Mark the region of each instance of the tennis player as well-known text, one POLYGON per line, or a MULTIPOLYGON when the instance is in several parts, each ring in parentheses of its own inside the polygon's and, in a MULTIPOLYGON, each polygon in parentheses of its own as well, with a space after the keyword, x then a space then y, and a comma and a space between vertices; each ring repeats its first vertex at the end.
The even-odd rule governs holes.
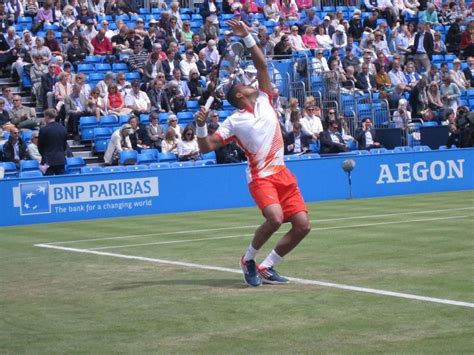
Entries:
POLYGON ((247 177, 250 193, 265 217, 265 221, 256 231, 252 241, 240 262, 245 282, 252 286, 259 286, 263 283, 278 284, 288 283, 288 279, 282 276, 275 270, 275 266, 282 261, 283 257, 296 247, 310 231, 310 225, 305 204, 295 178, 284 164, 284 146, 277 115, 272 106, 272 87, 265 58, 245 24, 237 19, 228 22, 235 35, 240 36, 250 52, 257 71, 259 90, 243 84, 235 84, 229 90, 226 96, 227 100, 238 109, 222 123, 213 135, 208 136, 206 122, 208 112, 203 106, 196 116, 198 144, 201 152, 205 153, 219 148, 234 140, 244 151, 248 159, 247 177), (259 266, 256 262, 257 253, 268 240, 280 227, 283 222, 290 222, 292 227, 277 243, 275 247, 259 266))

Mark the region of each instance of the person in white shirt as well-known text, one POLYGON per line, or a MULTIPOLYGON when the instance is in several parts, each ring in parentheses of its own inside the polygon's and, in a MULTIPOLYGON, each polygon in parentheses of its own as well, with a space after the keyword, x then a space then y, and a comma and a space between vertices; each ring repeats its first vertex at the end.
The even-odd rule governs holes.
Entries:
POLYGON ((323 130, 321 119, 315 115, 315 107, 312 105, 310 105, 305 108, 305 116, 301 119, 302 131, 303 133, 310 136, 315 140, 319 139, 319 135, 323 130))
POLYGON ((197 141, 192 127, 189 126, 184 129, 182 134, 181 139, 177 144, 177 149, 178 157, 179 161, 184 161, 195 160, 199 159, 199 149, 197 141))
POLYGON ((151 108, 151 102, 146 93, 140 90, 140 80, 134 80, 131 85, 132 85, 132 89, 129 91, 125 97, 125 107, 132 109, 134 113, 138 116, 142 113, 146 113, 150 112, 151 108))
POLYGON ((210 62, 217 65, 219 63, 220 57, 216 45, 216 41, 211 39, 207 42, 207 46, 203 49, 205 54, 205 59, 210 62))
POLYGON ((132 145, 130 140, 129 135, 133 130, 131 124, 124 124, 121 128, 117 129, 112 135, 104 156, 104 160, 106 165, 112 165, 117 163, 120 156, 120 152, 128 150, 132 150, 132 145))
POLYGON ((189 80, 189 73, 191 69, 194 69, 198 71, 198 68, 196 64, 196 60, 194 51, 192 49, 188 49, 185 54, 185 56, 180 62, 180 68, 182 73, 183 79, 188 80, 189 80))
POLYGON ((345 29, 343 25, 338 25, 335 32, 332 36, 332 44, 333 48, 338 48, 336 49, 345 48, 347 45, 347 36, 345 32, 345 29))

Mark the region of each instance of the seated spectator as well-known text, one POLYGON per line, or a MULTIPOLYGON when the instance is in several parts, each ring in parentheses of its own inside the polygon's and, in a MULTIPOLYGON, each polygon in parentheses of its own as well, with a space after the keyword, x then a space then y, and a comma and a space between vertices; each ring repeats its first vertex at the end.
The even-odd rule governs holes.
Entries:
POLYGON ((318 41, 317 43, 316 37, 314 34, 314 27, 312 26, 307 26, 304 34, 302 37, 303 42, 307 49, 314 49, 319 48, 318 41))
POLYGON ((10 129, 15 127, 15 125, 11 122, 9 114, 4 108, 5 104, 5 99, 1 98, 0 99, 0 128, 4 131, 10 131, 10 129))
POLYGON ((355 76, 355 71, 354 67, 350 65, 350 66, 347 67, 345 73, 345 80, 341 82, 343 88, 350 90, 356 89, 355 88, 357 81, 356 77, 355 76))
POLYGON ((39 124, 36 119, 36 111, 33 107, 29 107, 22 105, 22 98, 18 95, 13 95, 13 107, 9 113, 11 121, 11 123, 15 125, 18 129, 33 129, 37 128, 39 124))
POLYGON ((115 83, 111 83, 108 88, 108 94, 106 102, 107 102, 107 110, 108 114, 118 115, 117 116, 130 114, 133 111, 129 108, 125 108, 124 94, 118 91, 117 85, 115 83))
POLYGON ((213 65, 212 62, 208 61, 205 57, 205 52, 203 49, 198 52, 198 56, 199 58, 197 62, 196 61, 196 65, 199 71, 201 77, 207 77, 210 73, 212 69, 213 65))
POLYGON ((276 44, 280 42, 282 37, 284 34, 284 32, 282 31, 280 26, 276 25, 273 29, 273 33, 270 34, 270 40, 276 47, 276 44))
POLYGON ((443 82, 440 87, 441 99, 444 105, 445 110, 451 109, 455 113, 457 113, 458 106, 458 102, 461 94, 459 87, 455 84, 451 75, 449 75, 444 78, 443 82))
POLYGON ((463 71, 467 81, 470 83, 470 87, 474 87, 474 57, 470 57, 468 58, 467 59, 467 66, 463 71))
POLYGON ((106 31, 105 29, 101 29, 97 34, 91 41, 91 44, 93 48, 93 54, 96 55, 111 55, 113 52, 112 44, 109 38, 106 37, 106 31))
POLYGON ((447 49, 445 44, 442 40, 441 38, 441 34, 439 32, 435 32, 434 37, 433 50, 433 54, 437 54, 437 55, 441 54, 445 54, 447 53, 447 49))
POLYGON ((316 54, 314 58, 312 58, 311 64, 314 72, 317 73, 321 73, 327 71, 329 71, 329 69, 326 58, 324 57, 324 53, 323 49, 319 48, 317 49, 316 50, 316 54))
POLYGON ((149 58, 146 62, 143 68, 143 79, 145 83, 149 83, 157 77, 158 73, 163 73, 163 68, 161 60, 159 58, 159 54, 157 53, 152 53, 149 58))
MULTIPOLYGON (((280 17, 280 11, 277 5, 274 0, 267 0, 263 10, 266 20, 271 21, 278 22, 280 17)), ((314 17, 314 12, 313 15, 314 17)))
POLYGON ((41 80, 42 76, 48 72, 48 68, 44 63, 43 65, 42 56, 37 54, 36 56, 33 56, 33 64, 30 68, 30 76, 32 84, 31 94, 36 100, 37 106, 42 107, 43 105, 42 101, 41 88, 41 80))
POLYGON ((123 25, 119 28, 118 33, 112 37, 111 42, 114 54, 118 55, 123 54, 131 54, 133 53, 133 49, 131 48, 131 44, 128 38, 127 33, 128 35, 128 30, 127 26, 123 25))
POLYGON ((100 97, 102 98, 106 98, 108 95, 108 87, 112 84, 114 80, 114 76, 113 72, 110 71, 106 73, 103 80, 99 81, 96 86, 96 88, 98 88, 100 92, 100 97))
POLYGON ((200 156, 199 153, 199 149, 193 128, 189 126, 184 129, 182 134, 181 139, 177 144, 178 157, 179 161, 183 161, 198 160, 200 156))
POLYGON ((158 115, 155 111, 150 114, 150 123, 147 127, 146 126, 148 139, 149 139, 150 147, 155 148, 161 150, 161 144, 165 136, 163 128, 158 124, 158 115))
POLYGON ((288 37, 292 50, 297 51, 308 49, 306 45, 305 45, 301 36, 299 35, 298 30, 298 26, 292 26, 290 35, 288 37))
POLYGON ((457 58, 453 60, 453 69, 449 72, 453 79, 453 82, 462 90, 467 89, 471 86, 469 81, 467 79, 462 69, 461 68, 461 62, 462 61, 457 58))
POLYGON ((27 146, 27 159, 31 160, 35 160, 39 163, 41 163, 42 158, 40 152, 39 154, 38 145, 38 141, 39 131, 34 131, 31 136, 30 138, 30 142, 27 146))
POLYGON ((75 84, 79 85, 81 89, 81 95, 82 95, 86 98, 88 98, 90 94, 91 89, 90 85, 86 83, 86 78, 84 73, 77 73, 75 79, 75 84))
POLYGON ((362 71, 356 75, 357 83, 356 81, 356 86, 357 88, 366 92, 370 92, 377 91, 377 84, 374 75, 373 76, 370 72, 369 74, 369 68, 368 64, 364 63, 362 65, 362 71))
MULTIPOLYGON (((307 103, 304 110, 304 116, 300 121, 301 125, 301 129, 304 135, 312 137, 312 139, 317 140, 320 134, 323 130, 321 119, 316 114, 316 109, 313 103, 307 103)), ((292 132, 292 130, 288 132, 292 132)))
POLYGON ((469 145, 470 140, 471 142, 469 129, 463 128, 465 127, 461 128, 457 125, 453 123, 449 124, 449 134, 448 139, 446 144, 447 148, 455 147, 460 148, 464 148, 471 147, 470 143, 469 145))
POLYGON ((164 74, 162 78, 158 78, 152 81, 149 89, 147 93, 151 103, 151 110, 161 112, 170 112, 169 100, 166 92, 163 87, 164 87, 164 74))
POLYGON ((41 56, 43 63, 47 65, 50 61, 52 57, 52 54, 48 47, 47 48, 44 44, 44 39, 40 37, 36 37, 35 41, 36 47, 34 47, 31 53, 32 57, 37 56, 41 56))
POLYGON ((88 54, 87 50, 80 46, 80 43, 79 36, 74 36, 70 45, 68 49, 67 50, 67 60, 73 64, 76 69, 77 65, 83 61, 87 55, 88 54))
POLYGON ((48 30, 46 34, 46 38, 44 40, 44 44, 51 52, 52 56, 55 56, 62 55, 59 45, 58 41, 55 38, 55 31, 51 30, 48 30))
POLYGON ((108 146, 104 155, 104 160, 106 165, 117 165, 119 161, 121 151, 125 151, 132 150, 132 145, 129 136, 133 131, 131 124, 124 124, 118 129, 114 131, 109 142, 108 146))
POLYGON ((23 47, 23 43, 22 39, 17 38, 14 45, 6 55, 10 57, 6 63, 11 64, 11 75, 14 80, 22 80, 23 76, 24 68, 28 67, 32 64, 32 60, 29 51, 23 47))
POLYGON ((451 53, 459 53, 460 49, 461 37, 462 37, 461 26, 463 21, 463 17, 457 17, 454 22, 449 28, 446 34, 446 43, 447 51, 451 53))
POLYGON ((149 139, 146 126, 143 123, 139 122, 138 118, 134 116, 131 116, 128 121, 128 122, 132 127, 133 132, 130 133, 129 136, 133 149, 139 152, 143 149, 149 148, 150 144, 150 139, 149 139))
POLYGON ((142 113, 149 113, 151 109, 151 104, 150 100, 146 94, 146 93, 140 90, 140 81, 135 79, 132 83, 132 89, 126 94, 125 99, 125 106, 133 111, 136 116, 138 116, 142 113))
POLYGON ((428 108, 427 84, 426 80, 422 77, 410 92, 409 101, 413 118, 420 118, 422 112, 428 108))
POLYGON ((167 132, 169 131, 173 131, 177 140, 180 140, 182 135, 181 128, 178 124, 178 120, 176 115, 172 114, 168 116, 167 123, 168 125, 167 132))
MULTIPOLYGON (((193 50, 192 49, 188 49, 185 54, 185 58, 183 58, 180 62, 180 66, 179 68, 182 74, 183 79, 185 80, 189 80, 190 76, 189 74, 192 68, 193 69, 198 70, 195 58, 195 54, 193 50)), ((176 67, 175 70, 177 69, 176 67)))
POLYGON ((339 126, 338 121, 334 120, 329 122, 327 130, 324 130, 320 135, 320 140, 321 148, 320 150, 321 154, 331 154, 350 151, 345 143, 339 131, 339 126))
POLYGON ((281 38, 280 42, 277 43, 274 48, 274 55, 283 58, 291 57, 292 53, 292 48, 289 39, 287 35, 283 35, 281 38))
POLYGON ((143 41, 139 39, 134 42, 134 48, 133 52, 129 57, 127 61, 130 66, 132 71, 135 71, 140 73, 143 74, 145 65, 147 63, 148 57, 148 52, 144 49, 144 45, 143 41))
POLYGON ((176 53, 173 49, 169 49, 165 52, 167 53, 167 59, 162 62, 163 70, 163 71, 165 75, 166 81, 168 81, 172 80, 172 74, 174 69, 176 68, 180 69, 180 64, 179 60, 175 58, 176 53))
POLYGON ((1 98, 4 100, 4 107, 3 109, 8 112, 10 112, 13 107, 13 96, 12 89, 9 87, 3 87, 2 90, 2 94, 0 97, 1 98))
POLYGON ((88 98, 86 102, 86 111, 93 115, 95 115, 97 119, 98 122, 100 119, 101 114, 105 114, 106 110, 106 108, 105 99, 101 98, 99 89, 97 87, 93 89, 92 89, 88 98))
POLYGON ((281 18, 282 18, 288 21, 298 20, 299 18, 299 12, 298 7, 295 2, 293 2, 289 0, 282 0, 281 3, 281 18))
POLYGON ((23 140, 19 135, 19 131, 17 127, 10 128, 10 135, 7 142, 3 145, 3 153, 4 161, 9 162, 13 162, 19 167, 20 161, 26 159, 27 155, 27 147, 23 140))
POLYGON ((207 46, 203 49, 205 54, 205 59, 211 62, 212 64, 217 65, 219 62, 220 56, 217 49, 216 42, 214 39, 210 39, 207 43, 207 46))
POLYGON ((436 10, 434 4, 429 3, 428 2, 426 11, 424 11, 423 20, 423 22, 431 25, 435 25, 439 24, 438 15, 436 10))
POLYGON ((165 136, 161 143, 161 152, 164 153, 172 153, 177 154, 177 148, 178 140, 176 137, 175 131, 172 129, 168 129, 165 134, 165 136))
POLYGON ((393 113, 393 117, 392 120, 394 124, 394 128, 400 128, 404 130, 406 129, 408 124, 412 121, 411 117, 411 113, 408 109, 408 104, 407 100, 403 99, 402 98, 399 102, 397 110, 393 113))
POLYGON ((375 129, 372 128, 372 122, 370 118, 367 117, 362 120, 362 127, 356 130, 355 137, 359 145, 359 149, 370 150, 374 148, 381 148, 382 146, 378 139, 376 135, 375 129))
POLYGON ((439 115, 443 109, 444 106, 441 97, 438 85, 436 82, 431 82, 427 91, 428 105, 429 108, 434 112, 436 116, 440 116, 439 115))
POLYGON ((200 80, 199 70, 195 69, 191 69, 189 73, 190 73, 190 77, 187 83, 189 91, 190 91, 190 97, 198 100, 204 90, 204 88, 200 80))
POLYGON ((126 80, 125 75, 123 72, 118 72, 117 74, 116 81, 117 87, 119 92, 123 93, 125 96, 131 88, 131 84, 130 82, 126 80))
POLYGON ((293 130, 286 134, 284 141, 285 145, 285 154, 298 154, 307 152, 309 150, 309 146, 314 136, 306 135, 302 132, 302 124, 296 121, 293 125, 293 130))
MULTIPOLYGON (((174 79, 167 84, 167 86, 165 90, 167 97, 169 100, 169 104, 170 110, 176 114, 177 113, 182 111, 186 111, 187 109, 186 99, 180 90, 179 84, 174 79)), ((188 91, 190 90, 186 87, 188 91)))
POLYGON ((39 10, 39 6, 37 1, 35 0, 26 0, 24 3, 24 16, 35 18, 39 10))
POLYGON ((343 25, 338 25, 335 32, 332 36, 332 44, 333 48, 339 49, 344 48, 347 46, 347 36, 345 32, 345 29, 343 25))
POLYGON ((415 69, 415 64, 413 61, 409 61, 406 65, 405 70, 405 76, 407 83, 408 86, 412 88, 416 85, 421 78, 421 76, 415 69))
POLYGON ((332 39, 326 31, 324 26, 320 25, 317 29, 316 39, 319 46, 321 48, 329 50, 332 49, 333 43, 332 39))
POLYGON ((391 82, 389 75, 386 73, 385 66, 379 66, 378 69, 376 77, 377 88, 385 98, 387 96, 386 95, 394 90, 394 87, 391 82))
POLYGON ((193 32, 191 29, 190 25, 191 25, 190 21, 187 20, 183 22, 183 27, 181 31, 181 36, 184 42, 191 42, 192 40, 193 32))

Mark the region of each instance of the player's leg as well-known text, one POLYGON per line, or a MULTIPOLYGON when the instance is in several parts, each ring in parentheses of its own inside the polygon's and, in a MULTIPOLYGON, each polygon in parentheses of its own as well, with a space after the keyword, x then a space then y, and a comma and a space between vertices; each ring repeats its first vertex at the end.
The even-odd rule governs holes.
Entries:
POLYGON ((258 251, 273 234, 275 232, 279 229, 283 221, 284 216, 282 208, 279 204, 272 204, 264 208, 262 212, 265 218, 265 222, 255 231, 254 237, 241 260, 241 267, 244 274, 244 279, 246 283, 252 286, 258 286, 261 284, 261 280, 257 270, 256 255, 258 251))
POLYGON ((276 246, 258 267, 258 271, 263 283, 278 284, 287 283, 288 279, 282 276, 273 268, 282 261, 284 256, 294 249, 304 238, 311 230, 309 219, 306 211, 300 211, 288 219, 292 226, 290 230, 278 241, 276 246))

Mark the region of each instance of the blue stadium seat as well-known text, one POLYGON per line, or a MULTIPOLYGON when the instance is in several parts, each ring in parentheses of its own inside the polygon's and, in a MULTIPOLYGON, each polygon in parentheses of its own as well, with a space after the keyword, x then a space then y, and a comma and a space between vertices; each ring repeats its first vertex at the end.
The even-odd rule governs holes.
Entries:
POLYGON ((103 80, 105 76, 105 73, 98 72, 88 73, 88 81, 98 81, 96 82, 103 80))
POLYGON ((101 56, 99 55, 89 55, 85 57, 84 62, 86 63, 93 64, 97 63, 101 63, 101 56))
POLYGON ((96 117, 94 116, 84 116, 80 118, 80 122, 79 125, 81 133, 81 140, 86 141, 92 140, 93 138, 93 129, 99 126, 96 117))
POLYGON ((151 9, 145 8, 140 8, 139 10, 139 14, 142 15, 146 15, 151 13, 150 10, 151 9))
POLYGON ((132 115, 120 115, 119 117, 119 121, 118 123, 120 126, 124 124, 128 123, 128 121, 131 116, 132 115))
POLYGON ((371 153, 367 150, 354 150, 353 153, 356 153, 358 155, 368 155, 371 153))
POLYGON ((20 161, 20 171, 25 171, 38 170, 39 168, 39 162, 36 160, 24 160, 20 161))
POLYGON ((128 71, 128 67, 126 63, 113 63, 112 66, 112 71, 116 73, 117 72, 122 71, 126 72, 128 71))
POLYGON ((94 72, 94 65, 92 64, 78 64, 77 71, 78 72, 83 72, 85 73, 94 72))
POLYGON ((4 163, 0 163, 0 167, 3 167, 4 171, 4 179, 16 178, 17 176, 17 169, 15 163, 11 162, 2 162, 4 163))
POLYGON ((94 143, 93 147, 95 152, 98 153, 102 153, 106 151, 109 143, 110 142, 110 138, 105 138, 102 137, 98 138, 94 138, 94 143))
POLYGON ((19 173, 19 177, 22 178, 32 178, 43 177, 43 173, 39 170, 29 170, 27 171, 22 171, 19 173))
POLYGON ((143 165, 129 165, 125 167, 126 171, 131 171, 144 170, 148 170, 148 169, 147 165, 141 164, 143 165))
POLYGON ((25 143, 25 144, 29 144, 32 136, 33 132, 32 130, 23 130, 21 134, 22 134, 22 137, 25 143))
POLYGON ((152 8, 151 11, 152 14, 161 14, 163 11, 163 9, 159 8, 152 8))
POLYGON ((438 126, 438 122, 434 121, 426 121, 428 122, 423 122, 423 126, 427 127, 431 127, 438 126))
POLYGON ((86 166, 86 164, 83 158, 81 157, 70 157, 66 158, 66 167, 65 165, 66 174, 80 174, 81 172, 81 168, 86 166))
POLYGON ((176 154, 172 153, 160 153, 158 159, 159 162, 170 162, 177 161, 178 158, 176 154))
POLYGON ((390 152, 385 148, 375 148, 370 150, 370 154, 382 154, 390 152))
POLYGON ((113 173, 118 172, 122 172, 126 171, 125 167, 123 166, 106 166, 108 167, 104 167, 103 170, 104 172, 113 173))
POLYGON ((111 71, 112 69, 111 65, 107 63, 97 63, 93 65, 95 66, 94 67, 95 71, 100 71, 104 72, 111 71))
POLYGON ((18 17, 17 22, 17 23, 22 24, 32 24, 33 21, 31 17, 20 17, 22 16, 18 17))
POLYGON ((312 153, 308 154, 303 154, 299 156, 299 159, 302 160, 309 159, 313 159, 320 158, 320 155, 317 153, 312 153))
POLYGON ((155 169, 170 168, 170 163, 166 162, 161 162, 163 163, 153 163, 148 166, 150 170, 151 169, 155 169))
POLYGON ((140 123, 147 125, 150 123, 150 115, 148 114, 140 114, 140 115, 139 119, 140 123))
POLYGON ((156 163, 158 161, 159 151, 157 149, 149 148, 147 149, 143 149, 141 150, 141 154, 149 154, 153 155, 153 157, 156 163))
POLYGON ((140 166, 140 164, 145 164, 145 165, 157 162, 157 160, 155 156, 151 153, 141 153, 139 154, 138 155, 137 162, 140 166))
POLYGON ((104 169, 102 167, 98 166, 86 166, 81 168, 81 174, 90 174, 103 173, 104 171, 104 169))
POLYGON ((123 15, 116 15, 115 18, 116 21, 120 19, 124 21, 129 21, 129 15, 125 14, 121 14, 123 15))
POLYGON ((109 127, 98 127, 93 129, 93 137, 94 139, 101 138, 110 138, 110 137, 112 133, 112 129, 109 127))
POLYGON ((183 112, 179 112, 178 111, 177 116, 179 123, 189 123, 193 121, 194 119, 194 112, 184 111, 183 112))
POLYGON ((214 160, 215 162, 216 158, 216 155, 214 151, 212 151, 207 153, 201 154, 201 159, 206 160, 214 160))
POLYGON ((216 163, 216 161, 214 160, 199 160, 194 163, 194 166, 206 166, 215 165, 216 163))
POLYGON ((136 80, 140 80, 140 74, 137 72, 129 72, 125 73, 125 79, 129 81, 136 80))
POLYGON ((167 120, 170 115, 174 113, 170 112, 160 112, 159 115, 159 124, 167 124, 167 120))
POLYGON ((199 110, 200 106, 198 101, 196 100, 190 100, 186 103, 189 111, 194 111, 192 112, 199 110))
POLYGON ((138 152, 134 150, 130 150, 132 151, 123 151, 120 153, 120 157, 119 160, 120 165, 132 165, 136 164, 138 156, 138 152))
POLYGON ((106 115, 108 116, 101 116, 99 122, 99 126, 102 127, 110 127, 108 128, 116 127, 118 124, 118 120, 116 116, 110 115, 106 115))
POLYGON ((446 60, 444 61, 448 63, 448 64, 453 62, 457 57, 455 54, 445 54, 444 59, 446 60))

